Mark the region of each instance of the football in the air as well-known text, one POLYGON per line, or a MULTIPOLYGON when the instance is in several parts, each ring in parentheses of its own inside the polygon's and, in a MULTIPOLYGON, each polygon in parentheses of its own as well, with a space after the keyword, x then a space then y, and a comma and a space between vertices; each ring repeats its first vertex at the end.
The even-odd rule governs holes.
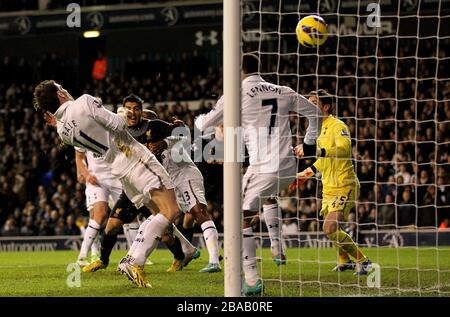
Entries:
POLYGON ((326 40, 328 36, 327 24, 323 18, 319 16, 315 15, 310 15, 301 19, 298 23, 296 29, 296 33, 299 43, 303 46, 311 48, 319 46, 323 44, 326 40))

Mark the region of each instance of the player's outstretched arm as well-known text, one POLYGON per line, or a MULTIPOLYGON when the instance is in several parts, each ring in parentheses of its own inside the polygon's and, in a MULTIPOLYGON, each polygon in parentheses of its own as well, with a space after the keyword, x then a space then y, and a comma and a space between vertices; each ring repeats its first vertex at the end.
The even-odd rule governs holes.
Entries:
POLYGON ((316 106, 311 102, 301 95, 294 93, 292 102, 290 103, 295 106, 291 110, 304 116, 308 119, 308 127, 305 134, 304 143, 308 145, 315 145, 320 132, 322 121, 322 111, 316 106))
POLYGON ((217 102, 215 106, 211 111, 206 114, 203 114, 199 116, 195 119, 195 125, 200 131, 204 131, 205 129, 219 125, 223 120, 224 99, 223 95, 217 102))
POLYGON ((99 99, 89 95, 85 95, 87 99, 87 104, 91 112, 94 119, 101 124, 106 128, 110 130, 117 131, 123 131, 127 129, 127 124, 126 113, 121 112, 121 113, 115 114, 104 107, 99 99))

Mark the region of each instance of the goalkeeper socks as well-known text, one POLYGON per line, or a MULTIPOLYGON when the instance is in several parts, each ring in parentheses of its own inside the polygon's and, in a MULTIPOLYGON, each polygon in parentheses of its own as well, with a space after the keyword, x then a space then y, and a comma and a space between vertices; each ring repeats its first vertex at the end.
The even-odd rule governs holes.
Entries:
POLYGON ((243 268, 246 282, 250 285, 254 285, 255 282, 259 279, 259 275, 257 270, 256 253, 256 242, 254 238, 252 228, 251 227, 243 229, 243 268))
POLYGON ((146 220, 142 222, 138 229, 137 234, 127 254, 130 255, 132 254, 142 238, 146 227, 153 217, 153 214, 146 219, 146 220))
POLYGON ((218 238, 218 234, 217 230, 213 221, 209 220, 201 224, 201 227, 203 231, 203 235, 205 240, 209 255, 209 263, 219 263, 218 238))
POLYGON ((124 224, 123 227, 124 234, 126 238, 128 246, 128 248, 130 248, 134 241, 138 232, 139 226, 138 222, 132 222, 128 224, 124 224))
POLYGON ((268 229, 270 239, 271 243, 271 249, 272 255, 276 256, 282 254, 282 246, 280 242, 281 240, 281 228, 280 224, 281 214, 278 207, 277 203, 269 205, 263 205, 263 213, 265 222, 268 229))
POLYGON ((117 236, 116 234, 112 235, 104 234, 102 239, 101 246, 100 259, 104 264, 108 264, 109 262, 110 255, 115 244, 117 240, 117 236))
POLYGON ((89 249, 90 249, 100 230, 101 225, 97 223, 94 219, 90 219, 84 235, 84 238, 81 246, 80 253, 78 259, 82 259, 87 258, 89 249))
POLYGON ((328 234, 329 239, 335 242, 337 246, 350 255, 354 258, 355 258, 358 263, 366 258, 362 253, 351 237, 345 232, 341 229, 339 229, 339 231, 333 233, 329 235, 328 234))
POLYGON ((192 242, 192 241, 194 233, 194 227, 188 228, 184 228, 186 227, 182 226, 180 231, 191 244, 192 242))
POLYGON ((150 220, 146 227, 142 237, 141 241, 136 240, 138 244, 131 255, 132 259, 131 263, 141 267, 143 267, 147 258, 151 253, 157 246, 167 228, 171 224, 167 218, 163 214, 159 213, 150 220))
POLYGON ((183 251, 185 254, 189 254, 194 252, 195 248, 186 238, 185 236, 181 234, 181 233, 175 225, 173 223, 173 233, 180 241, 183 251))
POLYGON ((348 262, 349 262, 350 259, 348 253, 345 251, 344 251, 342 247, 336 247, 338 248, 339 260, 338 259, 339 264, 344 264, 348 262))

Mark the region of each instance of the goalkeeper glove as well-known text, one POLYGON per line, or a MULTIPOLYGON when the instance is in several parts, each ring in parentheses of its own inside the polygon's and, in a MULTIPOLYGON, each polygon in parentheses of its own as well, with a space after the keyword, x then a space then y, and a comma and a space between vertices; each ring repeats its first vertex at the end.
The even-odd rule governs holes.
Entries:
POLYGON ((296 179, 289 185, 289 189, 288 187, 290 193, 294 192, 297 188, 299 186, 305 183, 309 177, 313 176, 314 174, 313 168, 310 167, 297 174, 296 179))
POLYGON ((307 179, 305 178, 297 178, 289 185, 288 190, 289 188, 289 193, 296 191, 297 187, 298 187, 306 182, 307 179))

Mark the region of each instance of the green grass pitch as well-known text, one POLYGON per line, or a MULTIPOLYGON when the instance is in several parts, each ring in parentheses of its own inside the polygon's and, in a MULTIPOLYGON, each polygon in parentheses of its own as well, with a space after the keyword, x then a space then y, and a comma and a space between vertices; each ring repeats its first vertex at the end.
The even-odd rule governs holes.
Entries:
MULTIPOLYGON (((287 249, 288 264, 278 267, 272 262, 269 249, 259 249, 257 255, 263 259, 259 263, 265 283, 265 296, 284 296, 288 297, 311 296, 450 296, 450 248, 373 248, 364 250, 372 261, 380 265, 380 288, 371 288, 367 286, 367 277, 356 277, 350 272, 337 273, 331 272, 336 260, 335 249, 302 249, 287 249)), ((67 264, 75 261, 77 255, 77 251, 31 252, 0 252, 0 296, 135 296, 160 296, 179 297, 194 296, 198 297, 211 296, 223 297, 223 273, 204 274, 196 272, 207 264, 207 251, 202 249, 202 256, 193 262, 182 271, 174 273, 165 273, 171 261, 171 254, 166 250, 158 250, 151 255, 151 259, 155 264, 146 266, 147 276, 153 287, 149 289, 137 289, 123 276, 116 272, 117 263, 126 251, 114 251, 109 268, 93 273, 81 273, 81 287, 68 287, 66 283, 70 273, 66 271, 67 264)))

